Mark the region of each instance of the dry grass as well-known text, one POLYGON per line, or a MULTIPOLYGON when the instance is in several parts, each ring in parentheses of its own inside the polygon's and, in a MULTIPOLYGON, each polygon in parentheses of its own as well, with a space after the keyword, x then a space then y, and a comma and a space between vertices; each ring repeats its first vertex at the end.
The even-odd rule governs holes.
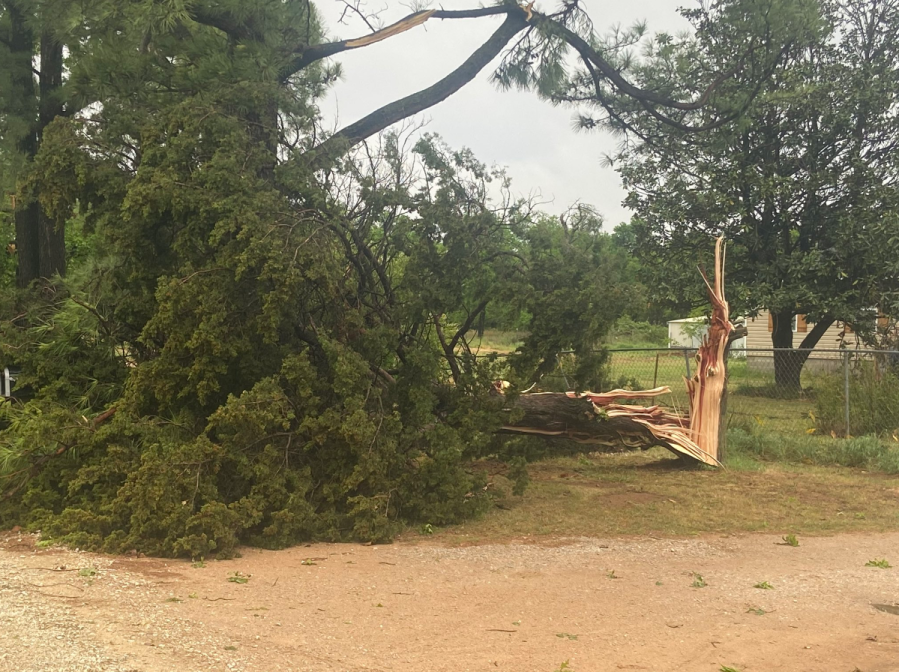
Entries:
MULTIPOLYGON (((445 542, 499 541, 526 536, 534 537, 640 535, 681 535, 765 531, 781 534, 816 535, 853 531, 899 530, 899 476, 889 476, 845 468, 761 464, 747 457, 736 456, 730 470, 683 469, 660 448, 646 453, 559 458, 529 465, 531 484, 523 497, 501 497, 496 509, 478 521, 435 532, 445 542)), ((492 477, 496 487, 507 492, 510 486, 499 472, 492 477)), ((493 473, 501 465, 491 464, 485 467, 493 473)))

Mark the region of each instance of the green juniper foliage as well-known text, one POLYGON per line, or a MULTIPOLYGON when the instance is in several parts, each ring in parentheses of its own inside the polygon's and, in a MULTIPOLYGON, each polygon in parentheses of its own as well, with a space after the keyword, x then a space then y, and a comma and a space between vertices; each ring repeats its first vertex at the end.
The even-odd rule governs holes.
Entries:
POLYGON ((482 455, 512 458, 519 494, 527 482, 523 456, 495 436, 500 402, 491 385, 500 376, 524 384, 538 378, 557 349, 573 349, 584 356, 582 387, 596 379, 602 362, 588 356, 624 305, 615 262, 597 218, 579 214, 567 223, 534 213, 529 205, 511 197, 506 176, 426 135, 410 154, 401 135, 386 135, 325 171, 311 169, 306 152, 319 128, 315 102, 336 72, 322 65, 291 73, 284 45, 321 39, 315 14, 307 3, 271 1, 237 13, 244 38, 192 21, 178 3, 85 3, 90 33, 69 51, 67 94, 80 112, 49 122, 19 189, 56 220, 67 222, 68 276, 2 295, 1 356, 22 369, 19 402, 0 404, 0 525, 23 524, 84 548, 201 557, 230 554, 240 542, 275 548, 306 539, 389 540, 406 521, 443 525, 475 515, 489 504, 483 476, 469 465, 482 455), (475 357, 469 346, 479 316, 494 311, 517 318, 532 335, 514 362, 475 357))
MULTIPOLYGON (((610 326, 639 293, 626 286, 627 259, 604 233, 596 213, 580 207, 563 218, 548 217, 512 196, 506 176, 430 135, 411 146, 403 133, 375 134, 414 111, 392 113, 325 140, 316 104, 340 71, 315 49, 326 41, 313 4, 303 1, 1 0, 0 10, 0 187, 16 189, 18 207, 0 207, 0 235, 16 235, 17 261, 1 262, 0 358, 22 369, 15 402, 0 402, 0 525, 22 524, 85 548, 189 556, 228 555, 241 542, 275 548, 309 538, 387 540, 406 522, 441 526, 476 514, 489 505, 483 475, 471 463, 488 454, 509 461, 519 495, 526 484, 525 460, 538 452, 530 442, 497 438, 502 400, 492 386, 499 377, 511 381, 510 397, 554 368, 559 351, 571 351, 566 371, 572 388, 601 387, 605 378, 601 344, 610 326), (476 357, 473 337, 490 316, 529 334, 511 358, 476 357), (15 264, 19 290, 10 288, 15 264)), ((505 14, 505 39, 527 32, 508 52, 496 80, 528 87, 557 102, 587 74, 566 74, 566 44, 627 61, 629 39, 601 46, 586 15, 574 4, 527 24, 521 7, 511 2, 485 11, 505 14)), ((632 117, 649 94, 617 91, 605 84, 590 95, 632 117)), ((777 44, 726 60, 762 73, 777 44)), ((733 1, 753 20, 767 15, 750 0, 733 1)))

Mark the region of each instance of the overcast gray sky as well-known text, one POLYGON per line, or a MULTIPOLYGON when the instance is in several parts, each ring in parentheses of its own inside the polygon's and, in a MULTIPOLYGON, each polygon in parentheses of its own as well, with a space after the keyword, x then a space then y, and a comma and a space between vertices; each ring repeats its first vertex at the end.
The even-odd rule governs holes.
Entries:
MULTIPOLYGON (((539 196, 544 210, 558 214, 578 200, 596 206, 610 228, 630 217, 621 204, 624 194, 615 171, 602 165, 602 154, 615 148, 615 139, 604 133, 574 131, 572 126, 573 108, 555 108, 530 93, 497 90, 489 81, 495 62, 463 89, 422 115, 427 131, 439 133, 453 148, 468 146, 482 162, 506 166, 516 193, 539 196)), ((340 127, 352 122, 383 105, 434 83, 455 68, 498 27, 501 17, 431 22, 383 42, 338 56, 345 75, 321 106, 329 126, 340 127)), ((650 32, 680 32, 690 27, 677 11, 678 7, 692 4, 692 0, 656 0, 618 1, 582 0, 583 4, 600 32, 617 24, 628 26, 639 20, 646 20, 650 32)), ((364 35, 369 31, 360 19, 349 15, 343 24, 337 23, 344 6, 339 0, 319 0, 318 4, 331 38, 347 39, 364 35)), ((392 0, 368 0, 370 9, 382 9, 381 20, 385 26, 409 13, 409 6, 392 0)), ((444 0, 433 5, 448 9, 478 7, 478 0, 444 0)), ((536 10, 553 11, 558 3, 537 0, 536 10)))

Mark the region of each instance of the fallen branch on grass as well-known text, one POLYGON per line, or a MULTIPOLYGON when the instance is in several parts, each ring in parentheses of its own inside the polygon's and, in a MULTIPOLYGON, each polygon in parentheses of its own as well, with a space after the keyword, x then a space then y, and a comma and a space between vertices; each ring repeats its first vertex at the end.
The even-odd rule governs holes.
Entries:
POLYGON ((659 406, 639 406, 619 402, 671 393, 669 387, 661 387, 645 391, 614 390, 607 393, 537 393, 523 394, 512 400, 504 410, 516 420, 502 426, 502 433, 538 435, 547 437, 562 438, 589 445, 604 452, 614 452, 645 449, 660 445, 675 453, 703 463, 718 466, 719 462, 703 450, 692 440, 688 420, 659 406))

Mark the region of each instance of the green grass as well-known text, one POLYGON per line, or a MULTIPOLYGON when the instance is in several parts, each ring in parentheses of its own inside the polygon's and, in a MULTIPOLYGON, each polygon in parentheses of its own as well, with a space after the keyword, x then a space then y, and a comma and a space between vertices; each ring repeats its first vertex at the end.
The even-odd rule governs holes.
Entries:
MULTIPOLYGON (((739 426, 750 422, 783 431, 803 433, 814 427, 814 400, 807 395, 785 399, 775 386, 769 360, 761 358, 740 359, 734 357, 728 365, 728 418, 729 426, 739 426)), ((664 385, 671 388, 672 394, 657 398, 658 403, 683 412, 690 406, 684 381, 687 371, 683 351, 665 351, 612 352, 610 359, 610 380, 631 379, 633 389, 646 389, 664 385)), ((806 389, 813 389, 822 377, 812 371, 803 372, 802 382, 806 389)), ((695 361, 690 357, 690 373, 695 372, 695 361)))
POLYGON ((606 346, 615 348, 668 347, 668 330, 667 325, 652 324, 632 320, 629 316, 622 316, 613 326, 608 336, 606 346))
POLYGON ((867 567, 875 567, 883 569, 888 569, 892 567, 890 563, 885 559, 875 559, 869 561, 864 565, 867 567))
POLYGON ((846 439, 771 431, 763 427, 730 430, 728 434, 728 450, 741 461, 754 460, 791 464, 861 468, 888 474, 899 474, 899 444, 868 436, 846 439))
MULTIPOLYGON (((555 458, 528 464, 531 484, 522 497, 511 496, 512 483, 503 476, 503 466, 493 461, 475 464, 490 475, 499 506, 478 520, 436 530, 432 538, 448 542, 502 541, 513 538, 530 537, 645 535, 649 534, 677 536, 714 533, 768 532, 780 539, 787 531, 798 537, 842 532, 899 530, 899 512, 895 505, 899 476, 837 466, 771 461, 747 452, 731 441, 727 471, 705 468, 683 469, 668 452, 658 448, 645 452, 607 455, 597 454, 555 458)), ((411 541, 424 539, 413 529, 405 537, 411 541)))
POLYGON ((727 405, 727 422, 729 428, 758 428, 798 435, 804 435, 815 428, 812 420, 813 406, 812 402, 806 399, 775 399, 763 397, 744 396, 737 394, 729 393, 727 405))
POLYGON ((492 352, 506 353, 513 352, 523 344, 524 338, 528 335, 524 332, 489 330, 485 330, 482 339, 475 337, 471 343, 472 350, 476 353, 484 354, 492 352))
MULTIPOLYGON (((878 434, 884 436, 899 436, 899 376, 896 371, 877 371, 871 361, 853 363, 850 381, 849 429, 852 434, 878 434)), ((824 433, 845 434, 845 382, 839 375, 822 378, 816 392, 816 406, 817 424, 824 433)))

